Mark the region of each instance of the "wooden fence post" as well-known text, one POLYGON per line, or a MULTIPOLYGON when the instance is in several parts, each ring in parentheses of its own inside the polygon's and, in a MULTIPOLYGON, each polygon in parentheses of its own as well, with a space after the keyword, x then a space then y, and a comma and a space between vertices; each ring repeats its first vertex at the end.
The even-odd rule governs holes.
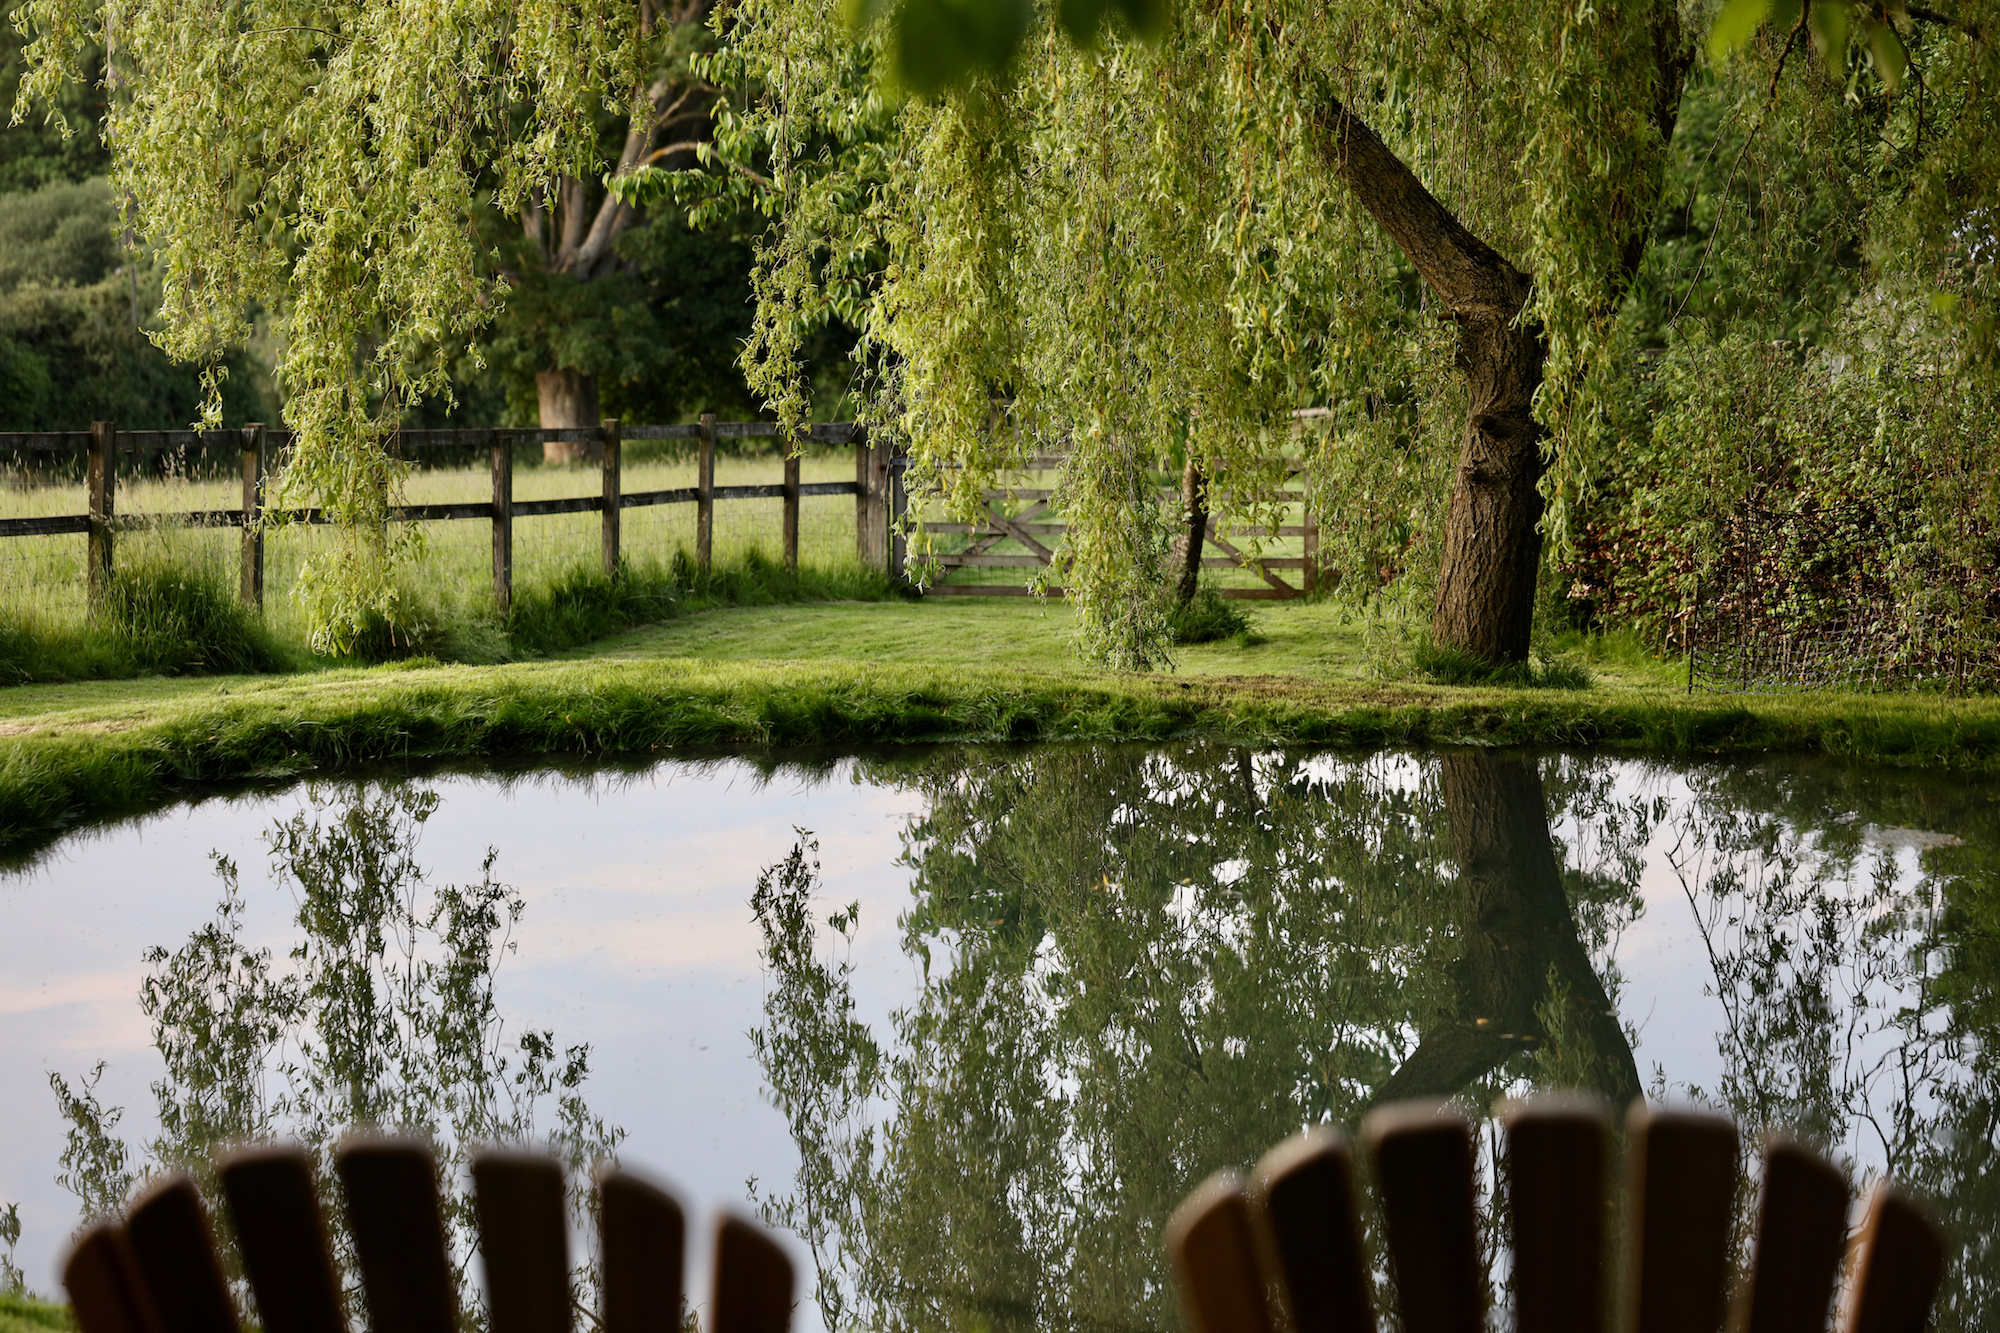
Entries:
POLYGON ((491 432, 492 544, 493 587, 499 614, 504 617, 510 613, 512 584, 512 444, 503 431, 491 432))
POLYGON ((788 448, 784 456, 782 533, 785 568, 788 574, 796 576, 798 572, 801 459, 796 449, 788 448))
POLYGON ((1304 567, 1303 572, 1303 586, 1306 597, 1315 596, 1318 590, 1318 535, 1316 517, 1308 499, 1302 506, 1304 567))
POLYGON ((240 557, 240 598, 248 606, 261 609, 263 604, 265 543, 261 520, 266 463, 266 428, 264 423, 251 423, 244 428, 241 465, 243 527, 240 557))
POLYGON ((696 561, 699 572, 705 575, 711 571, 713 527, 715 436, 715 417, 712 412, 700 415, 700 429, 698 455, 696 541, 696 561))
POLYGON ((892 560, 891 520, 892 490, 889 449, 887 444, 872 444, 857 450, 857 556, 864 566, 886 573, 891 572, 892 560))
POLYGON ((875 547, 871 539, 871 526, 874 507, 872 501, 872 451, 864 435, 857 435, 855 443, 855 479, 856 489, 855 512, 856 558, 864 567, 879 568, 874 558, 875 547))
POLYGON ((113 568, 113 520, 115 508, 117 431, 114 422, 98 421, 92 424, 87 457, 88 497, 90 527, 88 532, 86 560, 88 601, 93 612, 99 608, 108 592, 113 568))
POLYGON ((603 421, 601 428, 602 450, 602 474, 601 554, 603 571, 607 579, 616 578, 620 560, 620 507, 622 484, 621 462, 622 448, 621 423, 616 417, 603 421))

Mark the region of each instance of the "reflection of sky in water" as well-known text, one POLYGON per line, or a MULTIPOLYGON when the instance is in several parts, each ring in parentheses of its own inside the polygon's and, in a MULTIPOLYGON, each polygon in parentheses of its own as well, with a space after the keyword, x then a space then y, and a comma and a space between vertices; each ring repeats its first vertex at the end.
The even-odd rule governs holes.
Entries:
MULTIPOLYGON (((890 1013, 917 995, 918 970, 897 946, 912 873, 898 862, 919 795, 858 784, 845 764, 817 783, 787 772, 767 782, 748 763, 666 764, 644 774, 590 782, 546 777, 504 784, 463 775, 424 779, 443 799, 418 848, 433 884, 473 880, 489 843, 501 852, 493 874, 526 896, 515 953, 500 964, 498 1001, 513 1035, 530 1025, 591 1046, 590 1110, 630 1134, 620 1154, 671 1182, 700 1214, 743 1201, 751 1175, 770 1193, 787 1190, 797 1157, 780 1115, 764 1101, 746 1033, 763 1020, 758 929, 747 903, 759 870, 785 854, 799 825, 817 834, 824 873, 822 911, 858 898, 863 909, 854 955, 858 1016, 886 1040, 890 1013)), ((0 908, 10 926, 0 944, 0 1095, 0 1201, 19 1201, 24 1232, 18 1256, 32 1286, 52 1292, 59 1249, 76 1220, 74 1202, 53 1180, 64 1132, 45 1075, 77 1076, 106 1060, 99 1100, 128 1110, 117 1131, 138 1143, 153 1133, 150 1085, 162 1069, 137 1002, 148 946, 175 947, 211 918, 220 890, 208 859, 212 848, 236 859, 247 901, 245 942, 282 959, 293 939, 292 900, 270 888, 261 834, 305 804, 299 791, 178 808, 61 844, 33 870, 0 878, 0 908)), ((1683 880, 1703 881, 1685 855, 1676 869, 1677 820, 1669 816, 1646 842, 1639 888, 1644 907, 1615 940, 1619 1012, 1633 1030, 1642 1081, 1714 1089, 1725 1073, 1727 1014, 1715 991, 1709 948, 1683 880)), ((1864 885, 1876 857, 1888 857, 1898 880, 1909 880, 1932 837, 1910 830, 1868 829, 1869 854, 1854 872, 1864 885)), ((1619 764, 1613 796, 1688 807, 1687 781, 1663 768, 1619 764)), ((1423 760, 1383 755, 1369 761, 1382 788, 1410 790, 1423 780, 1423 760)), ((1572 859, 1596 854, 1570 822, 1554 827, 1572 859)), ((1895 1034, 1880 1032, 1860 1043, 1861 1058, 1877 1057, 1895 1034)), ((1880 1159, 1864 1141, 1849 1142, 1864 1169, 1880 1159)), ((1345 769, 1353 759, 1327 756, 1311 768, 1345 769)), ((800 1322, 817 1328, 817 1311, 804 1299, 800 1322)))
MULTIPOLYGON (((761 1020, 760 936, 747 904, 758 871, 790 848, 796 824, 818 835, 829 903, 862 900, 856 986, 865 1019, 879 1023, 915 984, 894 930, 910 875, 894 863, 914 796, 834 780, 809 787, 787 775, 765 786, 747 765, 703 769, 668 764, 644 776, 591 785, 547 779, 505 787, 466 776, 426 779, 443 797, 418 849, 434 884, 473 879, 488 844, 502 849, 494 874, 528 901, 515 935, 519 951, 499 964, 498 1003, 513 1033, 532 1025, 593 1046, 587 1096, 593 1110, 630 1133, 620 1155, 668 1180, 698 1212, 744 1202, 746 1176, 782 1184, 796 1161, 782 1118, 763 1101, 746 1033, 761 1020)), ((76 1202, 53 1181, 64 1132, 45 1074, 75 1077, 106 1060, 99 1101, 128 1109, 118 1132, 137 1142, 153 1134, 151 1084, 162 1070, 137 999, 149 945, 174 947, 211 918, 220 891, 207 857, 213 848, 237 859, 248 907, 245 942, 282 958, 293 940, 292 900, 271 888, 258 835, 305 804, 298 793, 175 809, 63 845, 30 872, 0 878, 0 910, 9 922, 0 950, 0 1120, 0 1200, 21 1203, 20 1264, 33 1288, 53 1292, 62 1245, 76 1221, 76 1202)))

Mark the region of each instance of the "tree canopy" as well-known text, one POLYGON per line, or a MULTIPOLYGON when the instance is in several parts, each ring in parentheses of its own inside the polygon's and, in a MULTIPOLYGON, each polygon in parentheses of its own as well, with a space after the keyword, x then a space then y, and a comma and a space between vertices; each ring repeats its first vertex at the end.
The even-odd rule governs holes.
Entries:
MULTIPOLYGON (((980 491, 1028 453, 1068 452, 1057 500, 1072 528, 1061 571, 1095 652, 1125 666, 1160 660, 1174 514, 1154 482, 1189 462, 1225 484, 1220 519, 1251 535, 1276 523, 1276 453, 1304 460, 1327 526, 1323 555, 1345 596, 1436 598, 1435 632, 1488 656, 1521 655, 1539 573, 1575 553, 1576 520, 1632 437, 1635 354, 1650 336, 1713 335, 1715 310, 1744 296, 1712 289, 1748 246, 1793 254, 1792 282, 1754 295, 1758 339, 1812 291, 1811 235, 1836 233, 1881 341, 1916 337, 1934 374, 1991 370, 1995 344, 1994 19, 1985 0, 1953 10, 1732 0, 1725 10, 1668 0, 1605 9, 1521 0, 1151 6, 984 7, 975 0, 911 0, 884 8, 811 0, 743 0, 712 15, 718 46, 691 66, 735 100, 718 105, 710 173, 695 189, 627 172, 625 199, 680 198, 698 220, 754 204, 773 218, 752 275, 758 315, 744 358, 753 388, 789 423, 809 410, 802 348, 833 316, 857 328, 869 420, 912 450, 915 482, 945 518, 970 519, 980 491), (1673 224, 1676 164, 1713 185, 1720 211, 1673 224), (1677 159, 1684 107, 1701 104, 1712 156, 1677 159)), ((437 4, 418 14, 369 0, 306 8, 281 0, 216 7, 29 0, 26 95, 51 99, 103 49, 104 131, 136 226, 165 259, 164 344, 212 363, 259 306, 283 322, 285 413, 301 444, 280 486, 333 510, 350 536, 304 589, 336 641, 367 609, 394 611, 384 499, 397 471, 381 441, 409 402, 448 388, 448 367, 501 298, 471 217, 488 200, 518 215, 562 181, 601 174, 600 115, 646 117, 659 37, 645 4, 437 4)))

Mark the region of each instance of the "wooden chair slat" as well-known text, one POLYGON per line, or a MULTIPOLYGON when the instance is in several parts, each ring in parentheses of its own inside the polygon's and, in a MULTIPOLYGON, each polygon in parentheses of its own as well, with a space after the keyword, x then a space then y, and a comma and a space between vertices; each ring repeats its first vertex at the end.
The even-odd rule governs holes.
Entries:
POLYGON ((1481 1333, 1484 1313, 1484 1284, 1478 1249, 1472 1127, 1462 1115, 1422 1103, 1406 1103, 1372 1111, 1362 1124, 1362 1136, 1373 1157, 1391 1269, 1395 1279, 1404 1333, 1481 1333))
POLYGON ((604 1333, 679 1333, 684 1294, 685 1218, 678 1201, 649 1182, 623 1170, 611 1170, 600 1176, 598 1186, 604 1333))
POLYGON ((1377 1326, 1370 1297, 1370 1278, 1355 1212, 1353 1164, 1345 1138, 1335 1130, 1320 1127, 1295 1137, 1273 1149, 1259 1162, 1248 1187, 1253 1220, 1261 1217, 1284 1289, 1295 1333, 1374 1333, 1377 1326))
POLYGON ((1872 1193, 1863 1227, 1857 1242, 1859 1265, 1842 1326, 1843 1333, 1923 1333, 1944 1274, 1948 1244, 1942 1230, 1899 1188, 1886 1180, 1872 1193))
POLYGON ((1726 1118, 1694 1112, 1651 1110, 1635 1103, 1629 1122, 1632 1179, 1628 1207, 1631 1251, 1626 1272, 1631 1313, 1626 1326, 1634 1333, 1717 1333, 1725 1314, 1731 1216, 1738 1173, 1738 1136, 1734 1124, 1726 1118))
POLYGON ((79 1237, 64 1264, 62 1279, 80 1333, 161 1333, 160 1321, 122 1224, 106 1220, 93 1225, 79 1237))
POLYGON ((549 1156, 514 1151, 490 1150, 474 1153, 471 1164, 480 1251, 489 1299, 490 1333, 569 1333, 572 1326, 563 1166, 549 1156))
POLYGON ((788 1333, 795 1285, 792 1264, 783 1250, 762 1228, 737 1218, 725 1217, 717 1226, 712 1314, 709 1333, 788 1333))
POLYGON ((1742 1315, 1733 1325, 1744 1333, 1826 1333, 1846 1239, 1849 1193, 1845 1176, 1817 1153, 1781 1137, 1768 1144, 1752 1272, 1742 1291, 1742 1315))
POLYGON ((316 1196, 315 1177, 310 1157, 300 1148, 287 1146, 246 1149, 226 1156, 219 1162, 222 1190, 263 1333, 346 1333, 340 1286, 331 1262, 325 1227, 316 1196))
POLYGON ((1505 1114, 1506 1162, 1512 1230, 1514 1299, 1519 1333, 1603 1333, 1608 1315, 1605 1273, 1609 1119, 1605 1104, 1590 1097, 1538 1099, 1512 1108, 1505 1114))
POLYGON ((1270 1333, 1272 1322, 1258 1259, 1249 1198, 1240 1177, 1225 1171, 1210 1178, 1177 1207, 1165 1229, 1165 1245, 1191 1333, 1270 1333))
POLYGON ((370 1333, 456 1333, 456 1295, 447 1252, 433 1156, 425 1144, 401 1139, 363 1138, 345 1141, 336 1152, 336 1164, 363 1289, 370 1333))
POLYGON ((177 1172, 146 1190, 129 1208, 125 1232, 157 1313, 163 1333, 237 1333, 238 1325, 234 1304, 218 1258, 209 1221, 192 1178, 177 1172))

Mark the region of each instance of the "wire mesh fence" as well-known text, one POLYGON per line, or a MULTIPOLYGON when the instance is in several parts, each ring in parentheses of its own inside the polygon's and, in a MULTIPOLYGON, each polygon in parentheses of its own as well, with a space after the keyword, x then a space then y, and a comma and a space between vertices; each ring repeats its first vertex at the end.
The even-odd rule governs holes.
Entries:
POLYGON ((1851 692, 1914 690, 1989 691, 2000 685, 2000 657, 1991 636, 1994 573, 1951 564, 1932 548, 1894 559, 1882 516, 1865 503, 1780 509, 1751 501, 1740 504, 1723 527, 1721 553, 1698 588, 1688 639, 1689 691, 1746 693, 1828 690, 1851 692))

